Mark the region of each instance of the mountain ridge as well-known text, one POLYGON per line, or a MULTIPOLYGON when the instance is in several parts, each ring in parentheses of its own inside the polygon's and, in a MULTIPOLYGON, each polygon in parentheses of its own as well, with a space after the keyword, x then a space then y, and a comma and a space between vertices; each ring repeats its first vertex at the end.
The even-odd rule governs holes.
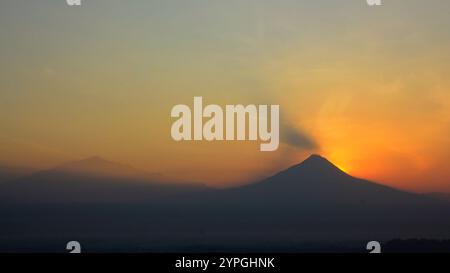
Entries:
POLYGON ((317 206, 324 204, 356 204, 365 203, 385 205, 390 204, 426 202, 429 198, 425 196, 407 192, 367 180, 354 177, 346 173, 324 157, 314 154, 303 161, 262 180, 249 184, 232 188, 215 189, 199 184, 187 184, 165 183, 130 166, 106 160, 98 156, 94 156, 75 161, 65 163, 48 170, 38 172, 15 181, 11 181, 1 189, 3 193, 13 192, 20 202, 20 192, 26 192, 31 200, 45 199, 40 194, 49 202, 53 200, 64 201, 64 199, 81 201, 105 198, 109 202, 114 202, 114 198, 121 199, 127 192, 127 201, 132 202, 134 193, 137 200, 144 201, 152 198, 162 200, 166 193, 175 191, 179 194, 187 193, 184 200, 194 199, 203 200, 214 203, 218 200, 228 203, 226 199, 235 200, 239 203, 250 203, 267 202, 278 204, 295 203, 302 206, 307 203, 317 206), (201 189, 203 195, 197 196, 192 196, 192 188, 201 189), (205 196, 205 191, 211 194, 205 196), (145 193, 150 197, 145 199, 145 193))
POLYGON ((67 162, 57 166, 51 169, 42 171, 40 172, 51 172, 53 171, 72 174, 86 175, 89 176, 111 178, 130 178, 153 179, 160 178, 161 175, 156 173, 149 173, 137 169, 128 165, 123 164, 104 159, 98 156, 92 156, 80 160, 67 162))
POLYGON ((450 204, 419 195, 398 190, 348 175, 324 158, 315 156, 256 183, 234 188, 222 189, 175 187, 143 183, 120 179, 83 177, 60 173, 50 176, 33 176, 33 180, 26 179, 0 186, 0 212, 9 217, 1 218, 4 236, 17 240, 19 246, 23 246, 23 234, 36 238, 51 238, 60 245, 61 235, 64 241, 76 238, 88 238, 94 234, 102 234, 102 239, 113 242, 122 237, 124 243, 116 246, 118 250, 129 250, 136 246, 132 242, 159 250, 155 243, 166 246, 171 244, 173 250, 192 249, 192 245, 198 245, 200 237, 206 249, 223 249, 248 250, 256 245, 262 247, 284 245, 283 250, 294 249, 304 241, 330 241, 334 242, 362 240, 366 241, 398 238, 402 236, 414 238, 438 238, 450 236, 450 220, 446 217, 450 212, 450 204), (10 190, 15 204, 4 203, 10 190))

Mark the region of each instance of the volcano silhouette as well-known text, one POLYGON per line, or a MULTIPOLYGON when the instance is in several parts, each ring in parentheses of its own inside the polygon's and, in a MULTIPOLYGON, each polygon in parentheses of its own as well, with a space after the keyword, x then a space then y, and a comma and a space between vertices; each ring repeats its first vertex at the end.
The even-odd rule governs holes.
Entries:
POLYGON ((433 201, 420 195, 407 192, 396 189, 366 180, 353 177, 341 170, 325 158, 318 155, 312 155, 301 163, 293 166, 270 177, 259 182, 236 188, 224 191, 225 198, 255 203, 260 202, 268 204, 278 205, 315 206, 323 207, 327 205, 349 205, 382 206, 422 204, 428 204, 433 201), (225 197, 229 195, 232 197, 225 197))

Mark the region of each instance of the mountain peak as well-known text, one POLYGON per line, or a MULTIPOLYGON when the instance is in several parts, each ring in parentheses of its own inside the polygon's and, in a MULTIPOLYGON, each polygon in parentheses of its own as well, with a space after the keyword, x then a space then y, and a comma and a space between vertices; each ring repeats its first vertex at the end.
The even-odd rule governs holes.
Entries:
POLYGON ((329 162, 326 158, 318 154, 312 154, 303 162, 310 161, 325 161, 329 162))
POLYGON ((324 157, 320 155, 316 154, 313 154, 311 155, 301 163, 299 164, 304 165, 318 165, 331 167, 338 168, 338 167, 334 165, 334 164, 324 157))
POLYGON ((346 174, 343 171, 323 156, 316 154, 312 154, 306 159, 302 162, 288 169, 291 170, 300 170, 309 172, 313 173, 317 175, 322 175, 328 173, 333 173, 346 174))

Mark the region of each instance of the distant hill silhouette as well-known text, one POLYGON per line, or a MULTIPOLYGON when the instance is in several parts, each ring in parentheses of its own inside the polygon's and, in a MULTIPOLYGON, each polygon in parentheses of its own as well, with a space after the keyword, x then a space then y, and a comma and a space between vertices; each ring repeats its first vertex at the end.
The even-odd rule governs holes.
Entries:
POLYGON ((163 201, 171 195, 203 189, 203 185, 191 184, 182 185, 176 183, 160 182, 163 178, 158 174, 149 174, 129 166, 105 160, 99 157, 91 157, 83 160, 66 163, 49 170, 41 171, 32 174, 0 185, 0 202, 25 203, 98 203, 131 203, 163 201))
POLYGON ((115 178, 138 179, 148 179, 155 180, 160 179, 160 174, 149 174, 126 165, 109 161, 97 156, 93 156, 79 161, 75 161, 67 163, 50 170, 52 172, 58 172, 68 174, 81 175, 93 177, 106 177, 115 178))
POLYGON ((141 172, 129 167, 104 160, 97 157, 70 163, 11 182, 0 184, 0 224, 2 231, 0 238, 0 251, 11 250, 26 251, 25 246, 48 244, 48 250, 55 249, 66 240, 77 238, 88 243, 93 251, 314 251, 354 249, 354 244, 364 250, 365 242, 373 240, 388 241, 397 238, 450 238, 450 204, 427 196, 406 192, 348 175, 323 157, 313 154, 303 162, 260 181, 243 186, 225 189, 212 189, 202 186, 161 183, 144 177, 141 172))

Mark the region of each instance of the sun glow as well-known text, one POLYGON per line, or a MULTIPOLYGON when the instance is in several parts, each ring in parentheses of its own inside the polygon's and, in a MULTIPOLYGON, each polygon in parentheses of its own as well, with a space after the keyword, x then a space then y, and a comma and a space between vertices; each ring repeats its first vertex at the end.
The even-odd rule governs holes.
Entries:
POLYGON ((347 168, 343 167, 342 165, 336 164, 335 163, 336 167, 337 167, 342 171, 346 173, 349 173, 347 168))

